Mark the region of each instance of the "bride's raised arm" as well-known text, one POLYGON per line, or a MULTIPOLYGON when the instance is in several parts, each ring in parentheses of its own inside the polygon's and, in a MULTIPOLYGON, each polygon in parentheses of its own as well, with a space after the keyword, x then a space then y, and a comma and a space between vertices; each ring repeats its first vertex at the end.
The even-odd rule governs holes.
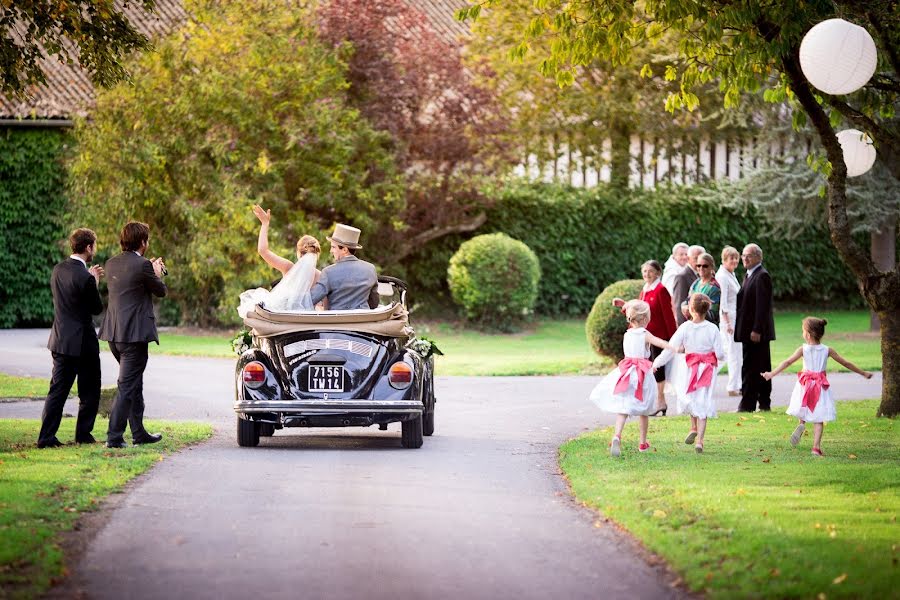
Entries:
POLYGON ((261 223, 258 240, 258 252, 267 264, 278 270, 284 275, 290 270, 294 263, 276 254, 269 249, 268 236, 268 230, 271 217, 271 210, 265 210, 259 205, 253 205, 252 210, 261 223))

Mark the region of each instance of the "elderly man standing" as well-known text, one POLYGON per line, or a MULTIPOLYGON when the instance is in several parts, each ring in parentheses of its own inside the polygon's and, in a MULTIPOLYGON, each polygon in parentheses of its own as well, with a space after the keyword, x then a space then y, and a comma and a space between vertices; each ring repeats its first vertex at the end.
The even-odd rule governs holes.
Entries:
POLYGON ((335 262, 322 270, 319 280, 310 289, 312 304, 316 305, 327 297, 329 310, 346 310, 376 308, 378 306, 377 277, 375 267, 370 263, 358 259, 354 254, 363 247, 358 243, 361 231, 357 228, 342 224, 337 224, 332 235, 326 238, 331 244, 331 254, 335 262))
POLYGON ((762 377, 761 373, 771 371, 770 342, 775 339, 773 311, 773 291, 771 277, 763 265, 763 253, 758 245, 752 243, 745 246, 741 255, 742 261, 747 273, 737 297, 737 311, 734 335, 736 342, 742 343, 743 356, 742 375, 742 387, 743 393, 738 412, 753 412, 758 406, 761 411, 769 411, 771 404, 771 382, 762 377))
POLYGON ((661 280, 662 284, 667 290, 671 297, 675 277, 683 268, 687 262, 689 245, 683 242, 678 242, 673 246, 671 255, 665 262, 661 280))
POLYGON ((687 251, 687 260, 685 265, 675 276, 672 287, 672 303, 676 321, 679 326, 687 320, 687 316, 682 309, 682 304, 688 300, 691 286, 698 277, 697 270, 697 263, 698 257, 706 252, 704 247, 697 245, 691 245, 687 251))

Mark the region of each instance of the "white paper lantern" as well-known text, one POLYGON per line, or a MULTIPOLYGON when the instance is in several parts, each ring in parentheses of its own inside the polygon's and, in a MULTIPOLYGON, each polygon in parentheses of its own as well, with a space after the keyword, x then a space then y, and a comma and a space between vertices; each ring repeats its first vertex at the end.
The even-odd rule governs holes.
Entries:
POLYGON ((863 87, 875 72, 877 61, 877 51, 874 41, 866 29, 841 19, 831 19, 819 23, 809 30, 802 41, 799 52, 799 57, 803 73, 811 84, 823 92, 834 95, 849 94, 863 87))
POLYGON ((847 177, 853 177, 863 175, 871 169, 876 159, 876 151, 872 139, 864 133, 854 129, 848 129, 838 133, 837 138, 842 147, 844 159, 847 167, 847 177))

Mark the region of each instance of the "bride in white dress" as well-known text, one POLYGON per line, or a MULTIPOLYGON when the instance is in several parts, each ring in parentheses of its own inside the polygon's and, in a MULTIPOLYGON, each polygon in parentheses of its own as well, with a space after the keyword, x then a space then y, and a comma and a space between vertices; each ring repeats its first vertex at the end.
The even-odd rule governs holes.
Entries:
POLYGON ((261 223, 258 241, 258 252, 265 262, 282 273, 282 280, 270 291, 264 288, 258 288, 241 293, 238 313, 242 318, 258 304, 262 304, 267 309, 274 312, 290 312, 315 310, 310 298, 310 290, 320 276, 320 272, 316 267, 321 250, 319 242, 312 236, 304 235, 297 243, 298 262, 294 263, 278 255, 269 249, 268 238, 268 230, 271 217, 271 210, 264 210, 260 205, 254 205, 252 210, 261 223))

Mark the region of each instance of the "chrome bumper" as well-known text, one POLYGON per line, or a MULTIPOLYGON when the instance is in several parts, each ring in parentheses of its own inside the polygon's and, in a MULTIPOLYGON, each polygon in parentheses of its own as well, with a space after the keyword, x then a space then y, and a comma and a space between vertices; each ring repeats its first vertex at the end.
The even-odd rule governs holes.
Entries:
POLYGON ((409 400, 395 401, 360 400, 318 400, 304 399, 302 400, 239 400, 234 403, 234 410, 238 413, 289 413, 293 415, 323 415, 340 413, 353 414, 386 413, 413 414, 421 414, 424 408, 422 402, 409 400))

